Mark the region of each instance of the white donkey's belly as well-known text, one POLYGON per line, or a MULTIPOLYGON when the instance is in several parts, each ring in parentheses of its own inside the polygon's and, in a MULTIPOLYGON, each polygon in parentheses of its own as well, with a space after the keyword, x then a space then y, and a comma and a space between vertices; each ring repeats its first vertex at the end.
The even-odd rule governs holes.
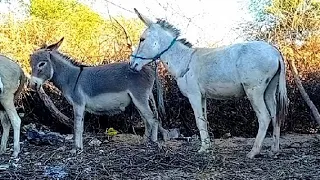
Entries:
POLYGON ((245 93, 241 84, 231 83, 223 83, 219 82, 221 83, 213 83, 213 84, 202 87, 202 92, 203 90, 207 98, 219 99, 224 100, 222 99, 227 99, 241 97, 245 95, 245 93))
POLYGON ((126 91, 122 91, 124 92, 112 93, 106 93, 93 97, 91 97, 86 99, 86 111, 96 114, 116 114, 125 110, 125 108, 129 105, 131 101, 130 97, 126 91))

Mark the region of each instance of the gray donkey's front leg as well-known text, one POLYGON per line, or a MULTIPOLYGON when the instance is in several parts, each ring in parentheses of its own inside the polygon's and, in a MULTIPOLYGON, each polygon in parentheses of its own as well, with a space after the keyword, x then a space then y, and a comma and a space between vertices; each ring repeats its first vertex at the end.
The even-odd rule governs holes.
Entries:
POLYGON ((84 114, 85 106, 83 105, 75 105, 73 106, 74 112, 74 144, 75 142, 73 151, 80 150, 84 149, 83 148, 83 139, 82 137, 84 129, 84 114))

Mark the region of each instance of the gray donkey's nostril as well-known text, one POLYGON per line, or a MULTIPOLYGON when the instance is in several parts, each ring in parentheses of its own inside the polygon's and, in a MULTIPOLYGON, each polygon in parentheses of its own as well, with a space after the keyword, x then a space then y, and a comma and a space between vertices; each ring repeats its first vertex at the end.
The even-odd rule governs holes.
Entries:
POLYGON ((136 68, 138 64, 136 63, 131 63, 130 65, 130 69, 135 70, 135 68, 136 68))

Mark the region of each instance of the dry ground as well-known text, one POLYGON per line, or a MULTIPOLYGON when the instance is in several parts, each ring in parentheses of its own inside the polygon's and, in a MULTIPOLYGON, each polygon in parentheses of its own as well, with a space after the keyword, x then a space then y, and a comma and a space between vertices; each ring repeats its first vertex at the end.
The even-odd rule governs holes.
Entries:
POLYGON ((68 141, 55 146, 47 145, 39 146, 24 141, 22 145, 22 151, 18 159, 14 160, 10 160, 9 153, 0 156, 0 170, 0 179, 111 179, 257 179, 261 180, 266 179, 319 179, 320 175, 320 146, 319 135, 315 134, 311 135, 293 134, 288 134, 281 137, 281 153, 276 157, 269 157, 268 152, 271 142, 271 138, 267 138, 264 144, 264 148, 260 156, 252 160, 246 158, 246 154, 251 149, 254 138, 239 138, 235 137, 227 139, 215 139, 215 147, 212 153, 201 155, 197 153, 199 146, 199 140, 194 140, 190 142, 184 141, 171 141, 164 143, 160 146, 153 144, 140 144, 141 138, 133 135, 118 135, 108 142, 104 142, 107 138, 102 135, 94 136, 87 133, 85 136, 85 149, 81 154, 73 155, 70 152, 72 142, 68 141), (95 136, 103 143, 99 146, 89 146, 88 144, 95 136), (9 169, 5 169, 6 165, 10 165, 9 169))

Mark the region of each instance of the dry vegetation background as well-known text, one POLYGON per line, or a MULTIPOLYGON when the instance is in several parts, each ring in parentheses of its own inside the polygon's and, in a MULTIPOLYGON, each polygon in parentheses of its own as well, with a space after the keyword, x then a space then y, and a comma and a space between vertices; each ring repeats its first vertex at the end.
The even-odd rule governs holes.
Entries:
MULTIPOLYGON (((60 50, 65 53, 86 64, 95 65, 127 60, 131 51, 126 34, 130 37, 133 45, 135 45, 144 27, 137 19, 126 19, 119 17, 112 17, 104 19, 87 7, 72 0, 32 0, 29 9, 30 17, 19 22, 10 16, 3 17, 3 22, 0 26, 0 52, 14 59, 22 66, 26 73, 30 73, 29 60, 29 54, 44 43, 56 42, 61 36, 66 38, 60 50)), ((272 0, 264 12, 268 16, 273 17, 273 21, 267 24, 260 25, 259 23, 245 24, 244 35, 248 35, 249 39, 260 39, 268 41, 280 49, 286 60, 293 60, 297 66, 306 89, 316 106, 320 108, 320 75, 319 71, 320 63, 320 2, 316 0, 272 0)), ((210 132, 219 137, 229 132, 232 136, 254 136, 257 131, 257 123, 255 115, 247 99, 222 101, 210 100, 208 104, 208 117, 210 124, 210 132)), ((165 127, 170 128, 179 127, 184 134, 192 135, 197 132, 192 110, 187 100, 180 92, 174 80, 162 67, 160 71, 165 89, 165 102, 168 118, 163 122, 165 127)), ((314 133, 318 132, 318 127, 313 121, 311 113, 303 100, 294 83, 290 70, 288 68, 288 89, 290 104, 288 118, 284 125, 283 131, 292 131, 306 133, 314 133)), ((23 125, 32 122, 46 125, 57 131, 64 132, 71 132, 71 130, 53 118, 35 92, 26 89, 18 104, 18 111, 25 114, 22 120, 23 125)), ((128 108, 126 113, 110 117, 106 116, 99 117, 87 114, 85 122, 87 131, 104 131, 106 127, 113 127, 122 132, 131 132, 131 126, 135 126, 140 120, 138 113, 134 111, 131 117, 132 108, 128 108)), ((69 117, 73 117, 71 108, 57 90, 50 86, 46 86, 47 93, 51 96, 58 108, 69 117)))

